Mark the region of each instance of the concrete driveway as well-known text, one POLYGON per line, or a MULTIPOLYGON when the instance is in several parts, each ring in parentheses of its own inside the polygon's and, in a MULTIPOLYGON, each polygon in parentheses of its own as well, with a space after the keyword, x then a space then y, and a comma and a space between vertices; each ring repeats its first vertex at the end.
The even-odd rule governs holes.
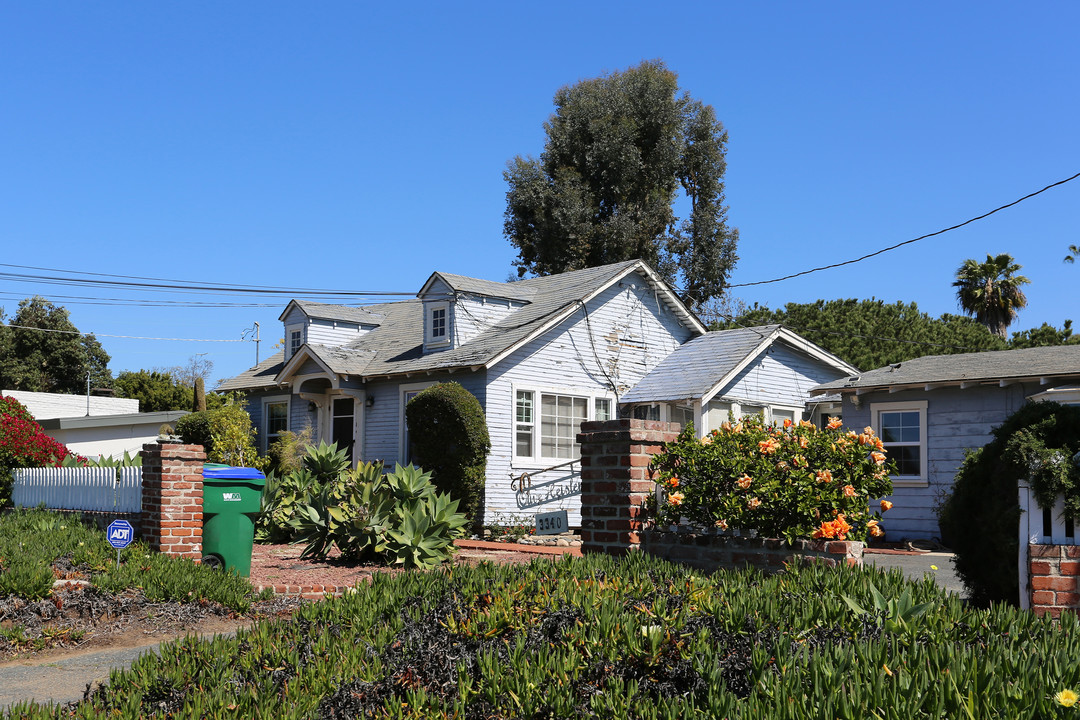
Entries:
POLYGON ((967 597, 966 591, 955 571, 953 553, 939 552, 917 553, 898 551, 870 549, 864 555, 864 564, 873 565, 884 570, 891 569, 901 569, 908 578, 921 579, 927 574, 931 574, 939 586, 962 597, 967 597))

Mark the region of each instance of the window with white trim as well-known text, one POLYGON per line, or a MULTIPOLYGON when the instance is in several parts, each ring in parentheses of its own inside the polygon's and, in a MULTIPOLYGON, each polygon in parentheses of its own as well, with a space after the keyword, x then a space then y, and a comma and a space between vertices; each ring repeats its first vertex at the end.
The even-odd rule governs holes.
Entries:
POLYGON ((909 485, 924 486, 928 485, 926 439, 927 434, 926 415, 927 401, 916 401, 907 403, 872 403, 870 407, 872 419, 872 426, 882 441, 888 459, 896 462, 897 472, 893 477, 894 484, 900 486, 909 485))
POLYGON ((291 325, 286 328, 286 345, 287 355, 286 359, 291 358, 300 348, 303 344, 304 340, 303 325, 291 325))
POLYGON ((439 303, 429 303, 427 311, 427 334, 426 341, 428 345, 436 346, 450 344, 450 323, 449 304, 445 302, 439 303))
POLYGON ((288 422, 289 402, 287 397, 281 398, 264 398, 263 405, 263 430, 262 435, 264 452, 278 439, 281 433, 288 430, 288 422))
POLYGON ((580 449, 576 439, 582 422, 592 419, 611 419, 612 399, 605 397, 581 396, 567 393, 517 389, 514 396, 514 454, 516 458, 545 460, 572 459, 580 458, 580 449))

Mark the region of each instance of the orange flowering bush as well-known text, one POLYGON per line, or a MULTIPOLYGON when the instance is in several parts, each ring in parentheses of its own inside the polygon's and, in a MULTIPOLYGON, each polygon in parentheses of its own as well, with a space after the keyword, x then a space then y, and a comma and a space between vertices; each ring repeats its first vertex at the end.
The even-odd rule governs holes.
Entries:
POLYGON ((824 430, 805 422, 785 422, 783 427, 765 425, 759 416, 748 416, 736 423, 727 422, 700 441, 689 425, 676 442, 666 444, 664 451, 653 458, 654 479, 671 495, 655 509, 659 526, 674 525, 685 519, 695 526, 755 530, 763 536, 788 538, 806 537, 862 540, 883 535, 880 513, 892 506, 883 500, 879 512, 870 510, 870 500, 892 494, 890 474, 896 471, 893 463, 887 460, 881 441, 868 426, 860 433, 844 429, 840 420, 832 420, 824 430))

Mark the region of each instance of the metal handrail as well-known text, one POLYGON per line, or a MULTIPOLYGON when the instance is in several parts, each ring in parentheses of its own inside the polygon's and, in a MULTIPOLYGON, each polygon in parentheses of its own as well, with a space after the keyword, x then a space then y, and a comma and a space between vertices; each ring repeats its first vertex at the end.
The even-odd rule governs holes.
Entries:
POLYGON ((532 477, 546 472, 564 467, 580 463, 580 459, 576 459, 529 473, 521 473, 519 476, 509 473, 511 481, 511 489, 518 493, 526 492, 531 489, 531 481, 532 477))

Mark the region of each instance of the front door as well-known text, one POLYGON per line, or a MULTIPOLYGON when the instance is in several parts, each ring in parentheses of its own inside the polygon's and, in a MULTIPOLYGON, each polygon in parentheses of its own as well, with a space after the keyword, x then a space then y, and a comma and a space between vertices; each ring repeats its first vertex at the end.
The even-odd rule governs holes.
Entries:
POLYGON ((350 397, 332 399, 331 418, 331 441, 336 444, 340 450, 345 450, 351 464, 354 460, 353 454, 354 440, 354 422, 355 406, 354 399, 350 397))

